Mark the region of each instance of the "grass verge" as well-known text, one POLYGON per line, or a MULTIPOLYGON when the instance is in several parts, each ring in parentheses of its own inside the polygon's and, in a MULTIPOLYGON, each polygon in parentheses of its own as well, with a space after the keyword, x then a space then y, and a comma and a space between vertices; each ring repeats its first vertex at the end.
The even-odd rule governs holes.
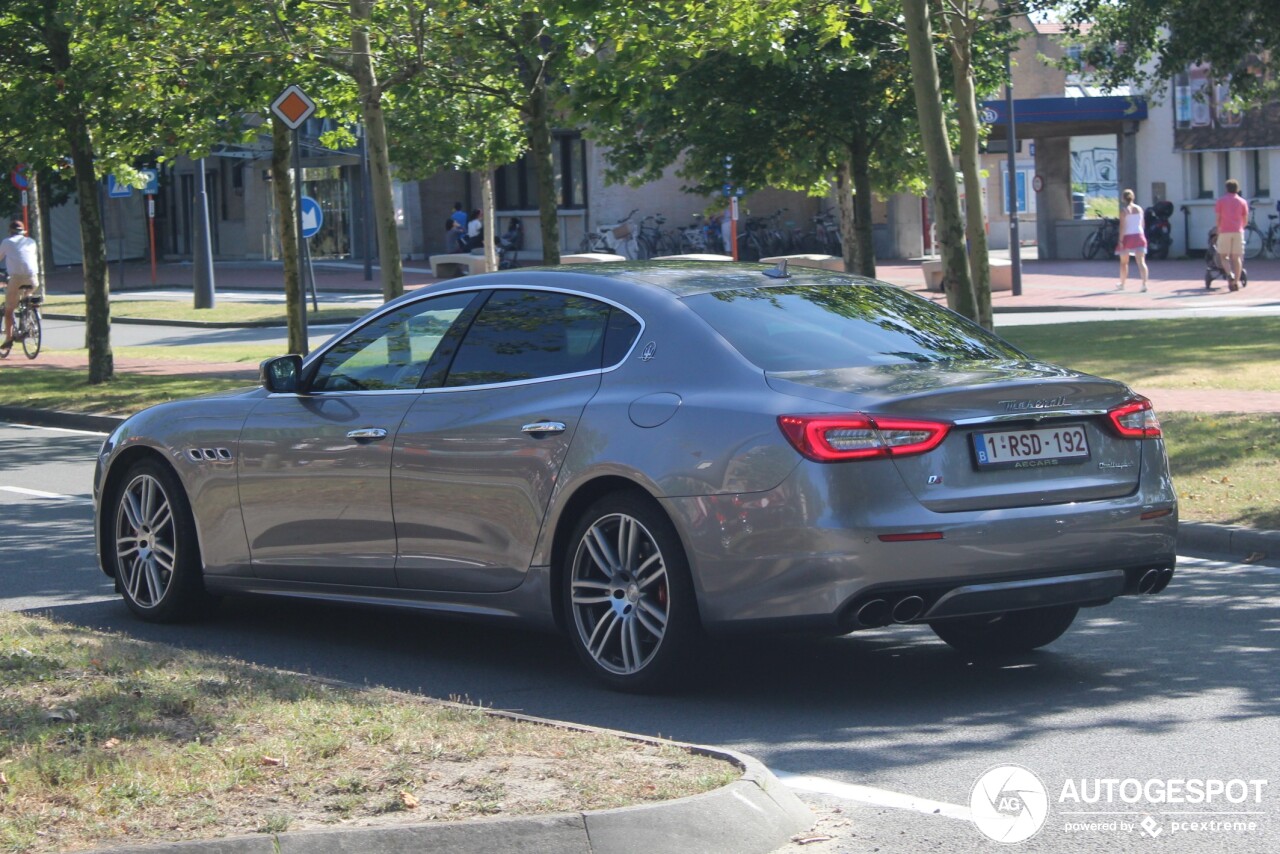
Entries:
POLYGON ((1033 356, 1092 374, 1119 379, 1131 385, 1184 389, 1211 389, 1280 392, 1280 317, 1232 317, 1090 322, 1008 327, 1001 328, 997 317, 997 333, 1033 356))
POLYGON ((246 387, 246 381, 185 375, 146 375, 118 372, 110 383, 90 385, 83 370, 41 367, 6 371, 0 384, 0 404, 70 412, 115 415, 127 415, 157 403, 213 392, 246 387))
POLYGON ((365 826, 602 809, 687 796, 725 785, 740 776, 736 767, 680 749, 512 720, 455 704, 442 704, 384 690, 341 688, 223 658, 16 613, 0 613, 0 850, 39 852, 338 826, 365 826))
POLYGON ((1277 419, 1274 415, 1227 413, 1161 413, 1160 417, 1182 519, 1244 525, 1264 529, 1280 529, 1280 447, 1276 445, 1277 419))
MULTIPOLYGON (((285 304, 278 302, 223 301, 209 309, 195 309, 188 303, 176 300, 114 299, 110 305, 113 319, 127 318, 143 320, 196 321, 211 323, 266 323, 286 325, 285 304)), ((367 308, 351 307, 321 307, 317 313, 308 308, 308 324, 331 324, 352 322, 367 313, 367 308)), ((83 319, 85 311, 83 296, 47 296, 43 307, 44 313, 83 319)))

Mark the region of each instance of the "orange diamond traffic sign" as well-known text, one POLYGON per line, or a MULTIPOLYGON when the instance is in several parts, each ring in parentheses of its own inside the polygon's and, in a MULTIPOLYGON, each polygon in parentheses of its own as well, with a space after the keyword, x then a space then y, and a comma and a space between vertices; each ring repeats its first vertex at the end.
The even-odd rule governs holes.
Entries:
POLYGON ((315 112, 316 108, 315 102, 304 93, 298 85, 291 85, 282 92, 271 104, 271 110, 290 130, 295 130, 315 112))

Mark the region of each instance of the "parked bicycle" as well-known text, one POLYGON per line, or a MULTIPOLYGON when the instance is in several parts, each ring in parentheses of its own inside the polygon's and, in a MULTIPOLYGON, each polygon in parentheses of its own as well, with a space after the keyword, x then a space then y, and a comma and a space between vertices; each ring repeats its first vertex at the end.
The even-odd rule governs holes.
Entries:
POLYGON ((590 253, 616 254, 632 260, 639 257, 640 252, 636 235, 636 226, 630 220, 640 209, 633 209, 630 213, 613 224, 599 226, 597 230, 587 232, 579 247, 579 252, 590 253))
MULTIPOLYGON (((21 295, 14 313, 13 342, 21 342, 24 352, 29 359, 33 359, 40 353, 42 337, 42 323, 39 307, 44 298, 35 293, 32 285, 20 286, 21 295)), ((0 358, 7 358, 12 348, 0 348, 0 358)), ((0 281, 9 287, 7 275, 0 275, 0 281)))
MULTIPOLYGON (((1265 231, 1256 224, 1255 217, 1258 201, 1254 200, 1250 204, 1249 220, 1246 226, 1244 234, 1244 259, 1249 260, 1257 258, 1265 252, 1270 255, 1274 255, 1280 240, 1280 217, 1276 214, 1267 214, 1270 224, 1265 231)), ((1280 210, 1280 202, 1277 202, 1277 210, 1280 210)))
POLYGON ((658 256, 676 254, 677 246, 670 232, 664 231, 661 227, 666 221, 664 215, 656 214, 645 217, 641 222, 636 237, 640 258, 645 260, 658 256))
POLYGON ((1119 218, 1104 217, 1102 222, 1096 230, 1088 235, 1082 246, 1082 255, 1087 259, 1095 259, 1100 252, 1105 252, 1106 258, 1114 260, 1116 256, 1116 250, 1119 239, 1119 218))

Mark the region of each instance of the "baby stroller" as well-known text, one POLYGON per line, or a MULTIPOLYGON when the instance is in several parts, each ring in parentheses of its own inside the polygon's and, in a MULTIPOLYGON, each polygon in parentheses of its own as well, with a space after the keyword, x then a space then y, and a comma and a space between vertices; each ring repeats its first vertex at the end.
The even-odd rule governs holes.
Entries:
MULTIPOLYGON (((1216 247, 1218 229, 1214 227, 1209 230, 1208 245, 1205 255, 1206 261, 1206 268, 1204 276, 1205 289, 1210 289, 1215 278, 1221 278, 1230 281, 1230 273, 1224 265, 1216 247)), ((1239 287, 1247 287, 1248 279, 1247 271, 1242 268, 1239 287)))
POLYGON ((517 266, 516 255, 523 245, 523 227, 521 221, 514 217, 509 220, 509 227, 507 231, 500 235, 497 248, 499 259, 499 269, 510 269, 517 266))

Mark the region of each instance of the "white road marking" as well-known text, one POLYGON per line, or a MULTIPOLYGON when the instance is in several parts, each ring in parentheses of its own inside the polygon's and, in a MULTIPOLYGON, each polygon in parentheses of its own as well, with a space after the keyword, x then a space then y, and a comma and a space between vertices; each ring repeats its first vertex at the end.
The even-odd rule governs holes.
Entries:
POLYGON ((81 504, 92 504, 92 499, 82 496, 61 494, 10 486, 0 486, 0 492, 8 492, 28 497, 61 501, 66 503, 81 504))
POLYGON ((31 425, 5 422, 3 426, 7 428, 12 428, 36 431, 43 431, 56 432, 79 435, 104 436, 109 435, 101 431, 91 431, 75 429, 55 427, 31 425))
POLYGON ((957 820, 972 821, 971 811, 968 807, 929 800, 887 790, 814 776, 789 773, 772 769, 773 774, 785 785, 793 789, 832 796, 868 805, 912 811, 928 815, 936 815, 957 820))

